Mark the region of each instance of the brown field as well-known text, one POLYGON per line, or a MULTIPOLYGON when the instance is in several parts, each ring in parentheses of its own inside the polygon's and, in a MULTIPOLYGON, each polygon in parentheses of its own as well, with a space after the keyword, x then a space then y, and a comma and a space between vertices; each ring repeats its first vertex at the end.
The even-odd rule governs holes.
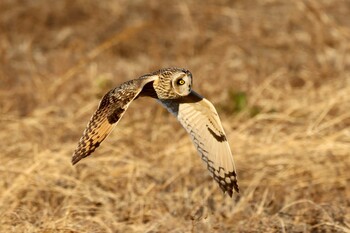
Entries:
POLYGON ((295 232, 350 232, 350 0, 303 0, 287 1, 279 0, 133 1, 123 0, 105 1, 0 0, 0 232, 295 232), (192 71, 194 78, 194 89, 214 103, 220 115, 234 155, 241 192, 232 199, 222 193, 205 168, 186 133, 172 116, 152 99, 143 98, 134 102, 114 131, 95 153, 72 167, 71 156, 88 120, 105 92, 125 81, 164 67, 183 67, 192 71))

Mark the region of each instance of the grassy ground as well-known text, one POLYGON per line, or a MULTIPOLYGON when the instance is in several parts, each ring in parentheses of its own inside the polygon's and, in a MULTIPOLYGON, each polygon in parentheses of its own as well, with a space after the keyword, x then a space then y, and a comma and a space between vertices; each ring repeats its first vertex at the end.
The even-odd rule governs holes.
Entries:
POLYGON ((89 1, 1 0, 0 8, 0 232, 290 232, 350 232, 350 2, 345 0, 325 1, 302 0, 290 1, 274 0, 202 1, 89 1), (174 118, 150 99, 140 99, 133 103, 116 129, 94 154, 73 167, 69 161, 87 122, 103 94, 120 83, 169 65, 190 69, 194 76, 194 89, 212 101, 217 107, 232 148, 238 172, 241 194, 231 199, 223 194, 211 178, 199 158, 189 138, 174 118))

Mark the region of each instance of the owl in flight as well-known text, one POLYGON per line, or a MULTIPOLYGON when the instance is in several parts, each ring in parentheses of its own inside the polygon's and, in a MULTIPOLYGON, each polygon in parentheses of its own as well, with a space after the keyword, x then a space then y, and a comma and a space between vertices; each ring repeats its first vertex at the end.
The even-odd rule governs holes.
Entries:
POLYGON ((205 163, 211 175, 223 191, 228 193, 232 197, 234 189, 238 193, 239 191, 234 163, 230 148, 218 115, 212 103, 192 90, 192 74, 188 70, 176 68, 167 68, 145 75, 133 80, 128 81, 113 89, 104 95, 96 111, 91 118, 80 140, 72 158, 72 164, 75 164, 83 158, 89 156, 101 143, 105 139, 122 117, 132 101, 140 97, 146 96, 154 98, 171 113, 175 116, 190 136, 201 158, 205 163))

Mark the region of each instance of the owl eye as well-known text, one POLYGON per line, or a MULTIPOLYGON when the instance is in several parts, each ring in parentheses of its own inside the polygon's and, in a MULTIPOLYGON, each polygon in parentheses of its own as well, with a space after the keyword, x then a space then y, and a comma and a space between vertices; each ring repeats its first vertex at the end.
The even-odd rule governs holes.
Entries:
POLYGON ((186 82, 182 79, 179 79, 177 82, 178 85, 184 85, 185 83, 186 82))

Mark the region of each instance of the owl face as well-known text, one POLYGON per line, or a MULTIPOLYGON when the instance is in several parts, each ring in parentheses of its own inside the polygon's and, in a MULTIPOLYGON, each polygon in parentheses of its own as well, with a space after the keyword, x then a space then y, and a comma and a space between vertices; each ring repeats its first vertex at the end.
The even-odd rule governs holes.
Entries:
POLYGON ((161 70, 153 74, 158 77, 153 83, 153 87, 156 93, 158 99, 177 99, 188 95, 191 93, 192 81, 192 74, 188 71, 184 69, 174 68, 166 69, 161 70))
POLYGON ((174 92, 180 96, 187 96, 191 92, 192 82, 192 76, 190 72, 188 71, 179 71, 181 72, 177 72, 172 75, 172 81, 171 79, 172 85, 172 89, 173 87, 174 92))

